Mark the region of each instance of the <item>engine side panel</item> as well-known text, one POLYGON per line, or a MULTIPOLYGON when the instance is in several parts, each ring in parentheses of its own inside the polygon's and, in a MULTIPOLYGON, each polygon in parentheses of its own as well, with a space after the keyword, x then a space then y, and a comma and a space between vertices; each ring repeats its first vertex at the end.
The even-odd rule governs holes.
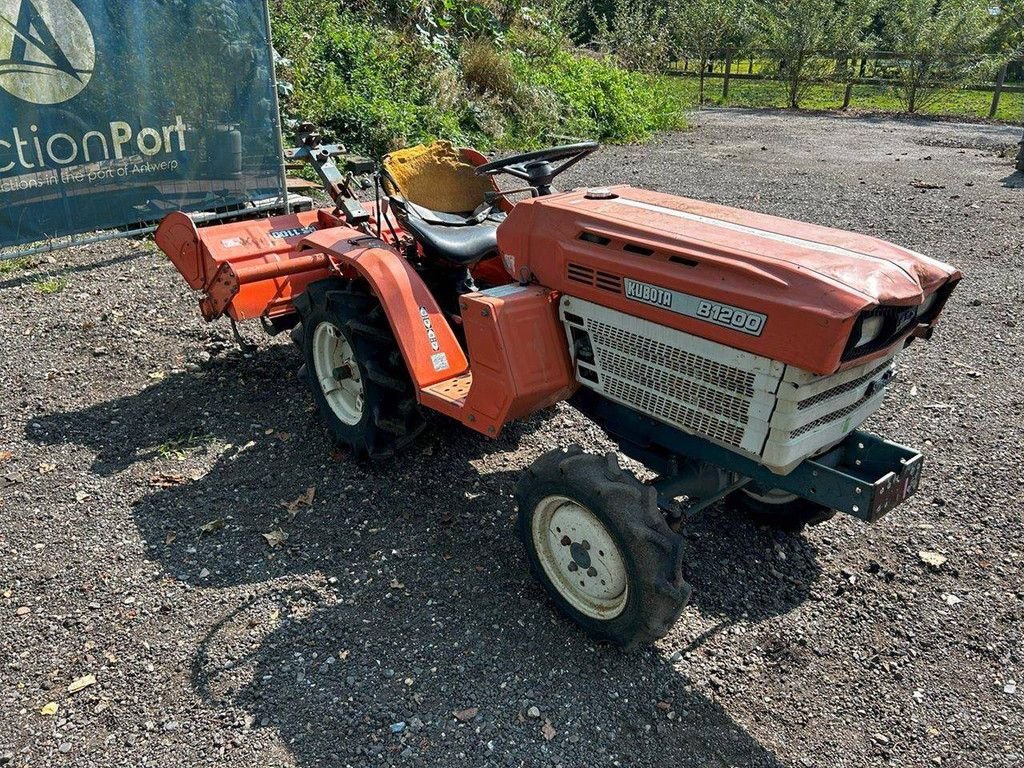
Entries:
POLYGON ((472 367, 472 384, 459 418, 470 427, 496 437, 507 422, 522 418, 570 397, 577 388, 558 313, 558 298, 543 288, 508 285, 463 296, 460 303, 472 367))

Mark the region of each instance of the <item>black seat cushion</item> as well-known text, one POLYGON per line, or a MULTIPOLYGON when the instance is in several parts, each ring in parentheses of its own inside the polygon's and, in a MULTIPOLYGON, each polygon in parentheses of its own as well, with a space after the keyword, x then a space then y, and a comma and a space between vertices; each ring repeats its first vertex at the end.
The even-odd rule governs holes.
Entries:
POLYGON ((497 230, 498 222, 489 219, 479 224, 464 226, 447 226, 428 223, 414 216, 409 216, 403 224, 416 241, 422 245, 425 255, 450 262, 458 266, 471 266, 497 251, 497 230))

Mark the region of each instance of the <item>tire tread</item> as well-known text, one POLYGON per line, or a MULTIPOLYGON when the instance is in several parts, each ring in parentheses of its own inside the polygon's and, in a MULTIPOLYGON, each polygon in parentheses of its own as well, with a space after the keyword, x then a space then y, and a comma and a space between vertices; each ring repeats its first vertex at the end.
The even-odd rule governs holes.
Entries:
POLYGON ((375 460, 387 458, 412 443, 427 425, 413 395, 412 382, 381 303, 364 281, 329 278, 309 285, 294 303, 302 320, 293 332, 292 338, 303 347, 306 359, 307 380, 334 441, 350 449, 357 457, 375 460), (316 324, 327 318, 344 332, 364 373, 365 396, 370 413, 358 431, 342 424, 327 407, 314 375, 306 329, 312 334, 316 324))
POLYGON ((560 609, 597 639, 612 642, 628 650, 651 643, 667 634, 688 600, 691 590, 683 575, 682 538, 673 532, 658 509, 656 492, 620 466, 614 454, 598 455, 585 453, 579 446, 573 445, 566 449, 558 449, 543 455, 532 464, 519 483, 516 496, 520 511, 520 534, 528 551, 531 571, 552 596, 560 609), (622 626, 610 626, 616 621, 600 622, 609 626, 594 626, 597 622, 573 611, 551 586, 533 550, 530 526, 535 506, 550 490, 557 487, 588 488, 600 503, 601 510, 591 510, 601 518, 607 516, 622 533, 621 545, 630 551, 626 555, 636 571, 630 587, 640 590, 641 614, 622 626))

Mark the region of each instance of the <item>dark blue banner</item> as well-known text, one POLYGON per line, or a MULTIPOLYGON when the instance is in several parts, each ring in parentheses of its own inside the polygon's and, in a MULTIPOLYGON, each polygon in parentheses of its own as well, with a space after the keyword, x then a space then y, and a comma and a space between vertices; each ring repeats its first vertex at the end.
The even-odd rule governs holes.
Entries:
POLYGON ((121 229, 159 220, 170 210, 220 210, 261 198, 281 195, 281 155, 266 0, 0 0, 0 247, 100 229, 121 229))

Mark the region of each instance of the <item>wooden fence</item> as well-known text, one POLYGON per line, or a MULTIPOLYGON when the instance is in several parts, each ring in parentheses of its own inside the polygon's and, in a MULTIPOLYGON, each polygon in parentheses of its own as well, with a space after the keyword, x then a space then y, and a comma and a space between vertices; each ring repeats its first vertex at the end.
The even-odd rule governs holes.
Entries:
MULTIPOLYGON (((844 85, 845 89, 842 109, 851 106, 854 86, 861 85, 895 88, 903 85, 897 75, 902 65, 913 60, 912 56, 890 51, 869 51, 852 56, 842 53, 818 53, 808 55, 819 62, 828 62, 843 62, 847 71, 856 72, 855 76, 822 76, 802 78, 802 83, 844 85)), ((788 78, 783 72, 783 58, 775 51, 744 51, 731 49, 716 52, 703 63, 705 80, 722 80, 722 100, 728 100, 730 83, 733 80, 750 80, 788 82, 788 78)), ((1010 59, 988 69, 997 73, 993 82, 966 83, 930 82, 922 85, 929 88, 952 88, 993 93, 988 118, 995 118, 1002 93, 1024 93, 1024 59, 1010 59)), ((666 68, 667 75, 699 77, 702 64, 698 59, 684 51, 677 52, 666 68)), ((980 65, 986 61, 985 57, 959 54, 946 54, 942 59, 974 61, 980 65)))

